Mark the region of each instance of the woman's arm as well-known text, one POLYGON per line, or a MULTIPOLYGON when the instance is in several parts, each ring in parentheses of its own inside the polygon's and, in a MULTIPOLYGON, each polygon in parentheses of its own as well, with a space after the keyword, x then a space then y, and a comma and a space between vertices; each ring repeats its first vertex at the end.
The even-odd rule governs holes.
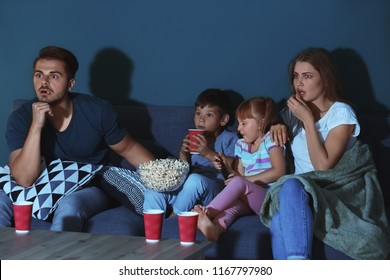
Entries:
POLYGON ((341 125, 334 128, 330 131, 324 143, 321 143, 314 122, 309 124, 305 124, 306 137, 310 159, 315 170, 327 170, 333 168, 339 160, 344 153, 351 135, 354 129, 354 125, 341 125))
POLYGON ((333 168, 341 157, 345 151, 349 140, 354 129, 355 125, 340 125, 330 130, 323 144, 320 140, 315 123, 315 119, 312 112, 306 103, 301 99, 299 95, 296 95, 289 98, 287 105, 295 116, 302 121, 306 133, 306 137, 310 160, 315 170, 327 170, 333 168))

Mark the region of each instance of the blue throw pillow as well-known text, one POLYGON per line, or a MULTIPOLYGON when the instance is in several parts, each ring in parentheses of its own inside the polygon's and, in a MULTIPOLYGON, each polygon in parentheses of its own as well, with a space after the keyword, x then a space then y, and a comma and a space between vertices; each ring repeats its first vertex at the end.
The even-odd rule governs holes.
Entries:
POLYGON ((69 161, 63 161, 59 159, 53 161, 43 169, 40 175, 31 187, 23 187, 16 184, 12 177, 8 166, 0 167, 0 187, 10 198, 13 202, 26 200, 33 202, 32 216, 37 219, 46 220, 49 216, 55 210, 62 198, 86 185, 103 166, 101 165, 94 165, 86 163, 81 163, 69 161))

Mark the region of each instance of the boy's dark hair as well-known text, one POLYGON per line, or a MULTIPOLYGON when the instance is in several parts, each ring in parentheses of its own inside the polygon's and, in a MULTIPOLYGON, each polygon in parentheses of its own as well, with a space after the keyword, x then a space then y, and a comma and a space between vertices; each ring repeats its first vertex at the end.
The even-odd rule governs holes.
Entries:
POLYGON ((78 60, 74 54, 68 50, 60 47, 52 46, 48 46, 43 48, 39 51, 39 53, 37 57, 36 57, 34 61, 33 66, 35 68, 37 61, 41 59, 51 59, 60 60, 64 62, 65 64, 67 75, 69 80, 74 78, 79 66, 78 60))
POLYGON ((209 88, 211 89, 207 89, 200 93, 195 102, 195 109, 196 107, 200 107, 202 108, 208 105, 209 106, 214 107, 218 107, 222 116, 225 114, 231 114, 231 104, 230 99, 227 93, 226 93, 222 90, 214 88, 209 88))

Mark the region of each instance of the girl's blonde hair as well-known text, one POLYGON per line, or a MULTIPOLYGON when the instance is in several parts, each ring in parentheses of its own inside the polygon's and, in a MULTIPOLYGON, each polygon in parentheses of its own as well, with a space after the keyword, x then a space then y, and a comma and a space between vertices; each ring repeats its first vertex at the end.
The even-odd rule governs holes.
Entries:
POLYGON ((236 119, 242 119, 251 118, 257 120, 258 122, 262 122, 261 131, 264 134, 269 131, 270 127, 278 121, 278 113, 276 104, 272 98, 264 97, 253 97, 242 102, 238 107, 236 111, 236 119))

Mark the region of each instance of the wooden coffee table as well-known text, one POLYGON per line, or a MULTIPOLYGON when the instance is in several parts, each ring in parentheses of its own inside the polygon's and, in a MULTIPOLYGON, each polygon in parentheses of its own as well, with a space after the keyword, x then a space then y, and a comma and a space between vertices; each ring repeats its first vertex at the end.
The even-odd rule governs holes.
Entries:
POLYGON ((204 251, 210 247, 212 242, 207 241, 197 242, 192 245, 181 245, 179 240, 173 239, 163 239, 159 242, 155 243, 147 243, 144 237, 109 235, 74 232, 57 232, 45 230, 33 230, 26 234, 16 234, 14 228, 0 228, 0 259, 6 260, 11 259, 21 260, 28 259, 42 260, 47 259, 87 259, 91 260, 100 259, 108 260, 133 259, 178 259, 202 259, 204 251))

